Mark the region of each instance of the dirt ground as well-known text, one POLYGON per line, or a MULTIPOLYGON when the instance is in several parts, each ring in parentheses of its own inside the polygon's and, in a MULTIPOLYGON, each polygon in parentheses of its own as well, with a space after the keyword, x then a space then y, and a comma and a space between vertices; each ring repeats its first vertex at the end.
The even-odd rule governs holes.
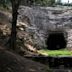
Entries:
POLYGON ((0 49, 0 72, 48 72, 48 67, 44 65, 37 62, 35 62, 31 60, 29 60, 21 56, 16 54, 16 53, 9 51, 8 51, 4 49, 0 49))

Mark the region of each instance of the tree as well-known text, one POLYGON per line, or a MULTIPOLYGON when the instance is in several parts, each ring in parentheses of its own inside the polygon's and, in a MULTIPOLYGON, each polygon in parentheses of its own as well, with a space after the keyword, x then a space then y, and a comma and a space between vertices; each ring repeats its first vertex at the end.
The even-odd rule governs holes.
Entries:
POLYGON ((53 6, 55 2, 55 0, 35 0, 35 3, 40 5, 43 6, 53 6))
POLYGON ((57 0, 56 4, 58 5, 62 5, 61 0, 57 0))
POLYGON ((10 41, 10 45, 9 45, 12 50, 13 48, 13 51, 16 47, 16 26, 17 22, 18 10, 21 0, 11 0, 12 8, 12 25, 11 34, 10 41))
POLYGON ((68 4, 69 4, 69 0, 68 0, 68 4))
POLYGON ((10 2, 10 0, 0 0, 0 6, 6 8, 8 8, 8 6, 7 6, 10 2))
POLYGON ((35 5, 46 6, 53 6, 55 2, 55 0, 22 0, 22 4, 26 5, 27 6, 35 5))

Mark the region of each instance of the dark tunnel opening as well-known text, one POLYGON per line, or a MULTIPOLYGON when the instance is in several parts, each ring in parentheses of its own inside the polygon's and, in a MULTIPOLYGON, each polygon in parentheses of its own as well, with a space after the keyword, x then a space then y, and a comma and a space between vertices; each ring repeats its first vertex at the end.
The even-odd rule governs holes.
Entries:
POLYGON ((47 49, 52 50, 57 50, 66 48, 66 45, 67 41, 66 41, 63 33, 53 33, 51 34, 50 34, 47 40, 47 49))

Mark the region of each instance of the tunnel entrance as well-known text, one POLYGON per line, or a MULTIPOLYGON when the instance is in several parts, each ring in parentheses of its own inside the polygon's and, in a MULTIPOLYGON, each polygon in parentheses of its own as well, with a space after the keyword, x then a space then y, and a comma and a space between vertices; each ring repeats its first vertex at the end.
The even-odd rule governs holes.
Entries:
POLYGON ((62 49, 66 47, 66 41, 63 33, 51 33, 53 34, 49 34, 49 36, 47 40, 47 49, 52 50, 57 50, 62 49))

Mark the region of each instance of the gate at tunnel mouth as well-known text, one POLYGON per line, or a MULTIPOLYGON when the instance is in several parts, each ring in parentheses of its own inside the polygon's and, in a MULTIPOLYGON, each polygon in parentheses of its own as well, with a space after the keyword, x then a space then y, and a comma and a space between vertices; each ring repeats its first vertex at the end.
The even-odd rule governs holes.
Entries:
POLYGON ((67 42, 64 36, 64 33, 52 33, 50 34, 49 35, 49 36, 47 40, 47 49, 50 50, 57 50, 66 48, 67 42))

